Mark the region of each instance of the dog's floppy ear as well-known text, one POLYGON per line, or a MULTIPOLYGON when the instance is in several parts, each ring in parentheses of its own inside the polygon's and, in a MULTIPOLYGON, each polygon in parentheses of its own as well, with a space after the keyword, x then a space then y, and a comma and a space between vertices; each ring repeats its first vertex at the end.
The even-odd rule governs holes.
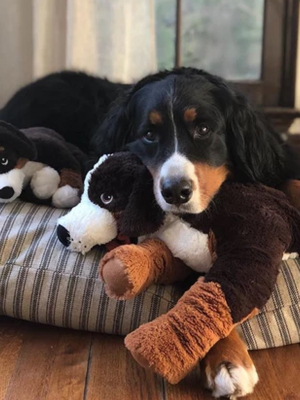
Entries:
POLYGON ((155 200, 153 189, 153 181, 150 172, 142 164, 139 168, 135 182, 126 207, 122 214, 119 222, 120 232, 125 235, 131 237, 136 237, 152 233, 159 229, 163 222, 164 217, 164 213, 155 200))
POLYGON ((285 149, 280 135, 273 130, 269 125, 264 116, 254 109, 246 98, 242 95, 236 94, 234 99, 234 103, 227 121, 227 145, 229 152, 231 164, 233 164, 234 172, 241 181, 260 182, 270 186, 275 186, 284 178, 283 173, 284 169, 285 149))
POLYGON ((118 151, 122 151, 126 142, 131 129, 130 120, 128 116, 127 107, 131 94, 131 89, 127 89, 124 93, 120 95, 117 99, 111 106, 104 120, 91 140, 91 153, 95 152, 98 156, 100 155, 113 153, 118 151))

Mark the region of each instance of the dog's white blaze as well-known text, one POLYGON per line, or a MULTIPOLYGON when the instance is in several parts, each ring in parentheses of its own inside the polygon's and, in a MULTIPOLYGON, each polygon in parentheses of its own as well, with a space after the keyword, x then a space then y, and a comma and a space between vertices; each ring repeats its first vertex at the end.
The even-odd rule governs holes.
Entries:
POLYGON ((190 161, 183 155, 175 152, 174 154, 163 163, 155 179, 154 190, 157 201, 161 207, 165 211, 178 211, 177 207, 175 207, 165 202, 160 190, 160 184, 161 180, 167 179, 171 179, 177 177, 185 178, 192 181, 194 187, 193 194, 190 200, 186 203, 181 206, 181 209, 186 212, 194 213, 198 213, 203 211, 200 200, 201 195, 198 181, 197 177, 195 173, 195 169, 194 164, 190 161))
POLYGON ((165 161, 161 168, 160 172, 161 178, 171 178, 176 176, 180 176, 188 178, 194 181, 197 181, 195 173, 195 169, 193 163, 190 161, 183 155, 175 151, 170 158, 165 161))
POLYGON ((174 153, 177 153, 178 151, 178 138, 176 126, 174 118, 173 105, 173 99, 172 95, 174 94, 171 94, 170 104, 169 111, 170 117, 172 122, 174 135, 174 153))

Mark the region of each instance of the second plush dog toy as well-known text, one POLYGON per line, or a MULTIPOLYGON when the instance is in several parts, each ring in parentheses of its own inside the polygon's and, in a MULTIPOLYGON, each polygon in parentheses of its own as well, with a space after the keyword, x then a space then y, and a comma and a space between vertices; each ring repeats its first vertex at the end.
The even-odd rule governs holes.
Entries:
POLYGON ((82 186, 82 171, 86 156, 78 149, 74 146, 68 143, 58 134, 50 129, 42 128, 33 128, 20 130, 4 121, 0 121, 0 202, 4 203, 12 201, 21 196, 24 200, 42 204, 51 204, 56 207, 61 208, 69 208, 74 206, 79 202, 82 186))

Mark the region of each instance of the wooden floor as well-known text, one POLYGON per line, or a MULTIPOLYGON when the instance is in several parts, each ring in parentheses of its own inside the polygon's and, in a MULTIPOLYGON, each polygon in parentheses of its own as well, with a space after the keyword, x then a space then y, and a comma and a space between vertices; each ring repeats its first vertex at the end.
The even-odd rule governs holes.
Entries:
MULTIPOLYGON (((41 325, 0 317, 0 400, 136 400, 211 400, 210 394, 199 387, 199 371, 196 371, 179 384, 174 386, 168 384, 159 377, 139 367, 124 349, 122 337, 113 336, 74 331, 41 325)), ((253 352, 252 354, 260 377, 260 381, 254 394, 246 400, 300 400, 300 345, 287 346, 289 347, 253 352)))

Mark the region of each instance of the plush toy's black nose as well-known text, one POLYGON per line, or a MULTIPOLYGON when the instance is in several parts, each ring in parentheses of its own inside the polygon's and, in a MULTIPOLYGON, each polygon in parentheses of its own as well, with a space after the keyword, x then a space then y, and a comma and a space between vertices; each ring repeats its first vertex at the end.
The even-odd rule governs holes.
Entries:
POLYGON ((57 234, 58 238, 63 245, 67 247, 70 245, 70 236, 69 232, 66 228, 61 225, 58 225, 57 228, 57 234))
POLYGON ((193 191, 192 182, 193 181, 182 178, 180 179, 165 179, 161 184, 161 193, 166 202, 170 204, 178 205, 183 204, 188 202, 192 196, 193 191))
POLYGON ((15 193, 14 189, 12 187, 6 186, 7 187, 3 187, 0 191, 0 198, 3 199, 10 199, 15 193))

